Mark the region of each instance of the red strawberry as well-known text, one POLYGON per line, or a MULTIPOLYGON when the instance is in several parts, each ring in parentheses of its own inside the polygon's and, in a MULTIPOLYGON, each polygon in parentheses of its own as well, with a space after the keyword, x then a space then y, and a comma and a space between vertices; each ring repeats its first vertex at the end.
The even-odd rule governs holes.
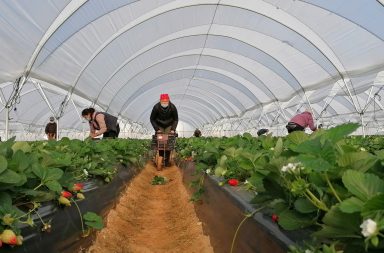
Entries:
POLYGON ((279 218, 277 214, 272 214, 272 218, 271 216, 273 222, 277 223, 279 219, 279 218))
POLYGON ((83 190, 84 186, 82 183, 75 183, 72 188, 72 190, 78 192, 76 191, 80 191, 83 190))
POLYGON ((17 238, 15 234, 12 230, 7 229, 5 230, 4 230, 0 237, 2 242, 10 245, 16 245, 17 243, 17 238))
POLYGON ((0 249, 2 246, 2 241, 0 239, 0 249))
POLYGON ((229 179, 228 182, 229 185, 232 186, 237 186, 239 182, 237 179, 229 179))
POLYGON ((70 192, 66 191, 62 191, 61 193, 61 197, 62 196, 66 198, 71 198, 72 196, 72 194, 70 192))

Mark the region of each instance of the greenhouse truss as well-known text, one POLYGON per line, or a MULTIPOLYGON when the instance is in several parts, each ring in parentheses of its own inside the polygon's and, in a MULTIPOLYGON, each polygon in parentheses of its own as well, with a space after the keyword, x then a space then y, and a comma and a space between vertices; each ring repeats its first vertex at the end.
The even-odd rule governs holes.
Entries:
POLYGON ((361 126, 356 134, 383 134, 384 102, 381 98, 384 94, 384 2, 380 0, 144 0, 138 1, 128 0, 2 0, 0 6, 0 137, 15 136, 21 140, 43 139, 44 128, 50 116, 56 116, 61 136, 80 139, 87 135, 88 126, 81 118, 81 109, 91 106, 119 117, 124 137, 149 137, 153 131, 149 121, 149 114, 161 93, 168 93, 178 109, 181 124, 178 130, 182 135, 190 136, 195 128, 202 128, 203 135, 230 136, 246 132, 253 134, 260 128, 269 128, 277 135, 286 135, 285 126, 288 120, 299 111, 308 108, 313 112, 316 122, 328 128, 346 122, 358 122, 361 126))

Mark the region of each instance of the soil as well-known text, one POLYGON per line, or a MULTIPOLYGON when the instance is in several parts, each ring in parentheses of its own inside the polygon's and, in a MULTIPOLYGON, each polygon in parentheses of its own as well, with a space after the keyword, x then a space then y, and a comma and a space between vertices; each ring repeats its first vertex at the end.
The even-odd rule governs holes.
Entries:
POLYGON ((185 253, 208 253, 213 252, 209 237, 203 233, 202 223, 198 219, 195 212, 193 203, 189 201, 190 197, 182 181, 182 176, 180 170, 175 166, 169 167, 162 171, 158 172, 152 163, 148 163, 141 173, 134 178, 121 197, 118 205, 108 214, 106 222, 106 227, 97 234, 95 242, 88 251, 88 253, 160 253, 164 252, 185 253), (151 185, 152 178, 156 175, 163 176, 170 180, 166 185, 151 185))

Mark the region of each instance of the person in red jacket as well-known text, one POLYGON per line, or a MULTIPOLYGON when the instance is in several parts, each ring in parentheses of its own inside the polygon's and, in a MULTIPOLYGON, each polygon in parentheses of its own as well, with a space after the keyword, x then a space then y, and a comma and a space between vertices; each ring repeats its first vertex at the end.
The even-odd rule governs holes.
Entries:
POLYGON ((314 126, 314 121, 312 115, 312 113, 307 109, 306 111, 296 115, 290 120, 286 126, 288 133, 290 133, 296 131, 304 131, 306 127, 309 127, 312 131, 316 131, 317 129, 315 125, 314 126))

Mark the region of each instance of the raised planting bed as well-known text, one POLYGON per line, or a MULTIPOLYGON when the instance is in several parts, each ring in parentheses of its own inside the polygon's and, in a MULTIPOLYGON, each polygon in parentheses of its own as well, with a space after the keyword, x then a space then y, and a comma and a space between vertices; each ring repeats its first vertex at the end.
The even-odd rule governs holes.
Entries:
MULTIPOLYGON (((245 214, 254 212, 256 209, 249 203, 252 198, 249 192, 228 186, 220 186, 218 177, 206 175, 203 184, 204 192, 201 196, 201 200, 196 203, 195 207, 198 217, 203 222, 204 232, 210 236, 211 244, 216 252, 230 252, 235 233, 240 223, 245 219, 245 214)), ((284 253, 288 251, 288 246, 294 244, 294 240, 289 236, 281 231, 277 224, 273 222, 270 215, 259 212, 246 220, 239 229, 233 249, 233 252, 252 253, 284 253)), ((193 162, 183 162, 180 166, 183 173, 183 180, 186 186, 192 190, 189 186, 195 180, 199 177, 195 172, 195 167, 193 162)), ((296 238, 306 237, 306 231, 302 231, 291 235, 296 238)))
MULTIPOLYGON (((86 237, 82 237, 82 222, 77 206, 73 204, 69 207, 62 208, 57 206, 57 201, 50 201, 43 204, 37 211, 45 223, 51 220, 51 232, 42 232, 42 222, 36 214, 32 217, 36 226, 32 227, 25 225, 21 230, 24 238, 23 245, 11 248, 9 246, 1 248, 1 252, 9 252, 20 253, 24 252, 33 253, 47 252, 52 253, 57 252, 70 253, 77 252, 81 249, 85 249, 90 246, 94 238, 95 233, 92 233, 86 237)), ((127 184, 137 173, 139 169, 120 167, 116 175, 111 182, 107 184, 102 180, 94 179, 84 183, 84 194, 87 198, 76 202, 82 214, 91 211, 105 217, 109 210, 115 206, 119 198, 120 193, 123 191, 127 184)))

